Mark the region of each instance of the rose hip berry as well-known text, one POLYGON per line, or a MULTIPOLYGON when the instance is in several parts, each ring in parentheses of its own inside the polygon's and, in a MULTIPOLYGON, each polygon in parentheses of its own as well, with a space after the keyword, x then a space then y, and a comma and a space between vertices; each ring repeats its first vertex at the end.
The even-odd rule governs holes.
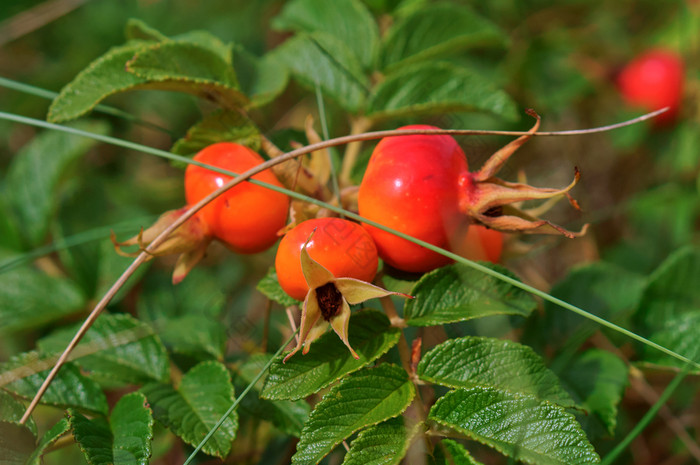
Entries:
POLYGON ((669 110, 653 120, 658 124, 667 124, 673 121, 678 115, 682 99, 684 79, 684 67, 682 59, 673 51, 657 49, 648 51, 638 56, 624 67, 617 77, 617 84, 623 98, 628 105, 641 108, 648 111, 652 111, 668 106, 669 110))
MULTIPOLYGON (((378 264, 377 249, 369 233, 359 224, 339 218, 318 218, 302 222, 286 233, 280 242, 275 261, 278 280, 283 290, 292 297, 302 301, 309 290, 308 285, 303 273, 300 258, 301 249, 305 244, 310 257, 338 278, 353 278, 370 283, 375 276, 378 264)), ((329 299, 334 296, 328 294, 329 299)))
MULTIPOLYGON (((461 216, 458 209, 459 187, 456 181, 456 175, 467 170, 467 158, 452 136, 444 135, 408 135, 383 138, 374 150, 359 190, 358 202, 360 215, 381 224, 442 248, 447 248, 450 231, 457 227, 461 216)), ((423 272, 449 263, 449 259, 423 247, 369 225, 364 225, 374 239, 381 257, 388 264, 398 269, 411 272, 423 272)), ((412 125, 400 129, 438 129, 427 125, 412 125)))
MULTIPOLYGON (((285 195, 248 182, 244 182, 230 189, 205 206, 198 214, 208 225, 213 234, 235 252, 248 254, 260 252, 272 246, 277 240, 277 232, 285 225, 289 207, 289 198, 285 195)), ((194 160, 238 173, 242 173, 264 162, 263 158, 251 149, 236 143, 223 142, 208 146, 195 156, 194 160)), ((185 192, 188 205, 194 204, 231 180, 231 177, 196 165, 188 165, 185 174, 185 192)), ((279 187, 283 187, 269 169, 257 174, 253 178, 279 187)))
MULTIPOLYGON (((286 195, 247 182, 243 182, 224 192, 180 226, 155 248, 149 251, 151 257, 175 254, 179 255, 173 274, 173 284, 179 283, 204 256, 211 241, 217 238, 234 251, 240 253, 256 253, 271 247, 277 239, 277 232, 285 225, 290 202, 286 195)), ((165 230, 190 211, 191 206, 228 182, 232 177, 195 165, 189 165, 185 173, 185 190, 187 206, 166 212, 150 227, 124 242, 118 242, 113 233, 112 240, 118 253, 128 256, 136 256, 165 230), (139 245, 139 252, 126 252, 121 248, 139 245)), ((237 173, 242 173, 262 163, 264 159, 252 150, 239 144, 225 142, 210 145, 195 155, 194 160, 237 173)), ((271 171, 265 170, 252 178, 280 187, 280 183, 271 171)))
MULTIPOLYGON (((360 215, 377 223, 447 250, 454 250, 455 245, 463 242, 462 235, 472 223, 500 231, 518 231, 528 233, 560 234, 571 238, 585 233, 586 225, 579 234, 571 232, 548 221, 536 218, 528 210, 521 210, 518 206, 522 201, 566 196, 575 208, 577 203, 567 194, 580 178, 577 170, 573 182, 563 189, 537 188, 525 184, 506 182, 495 176, 512 154, 538 130, 540 119, 533 111, 528 111, 536 120, 536 124, 526 134, 511 142, 492 155, 478 171, 468 172, 467 157, 450 135, 403 135, 384 138, 375 147, 359 190, 358 203, 360 215)), ((379 255, 386 263, 400 270, 412 272, 426 272, 450 262, 442 255, 365 223, 377 246, 379 255)), ((436 128, 429 126, 410 126, 399 129, 423 130, 436 128)))

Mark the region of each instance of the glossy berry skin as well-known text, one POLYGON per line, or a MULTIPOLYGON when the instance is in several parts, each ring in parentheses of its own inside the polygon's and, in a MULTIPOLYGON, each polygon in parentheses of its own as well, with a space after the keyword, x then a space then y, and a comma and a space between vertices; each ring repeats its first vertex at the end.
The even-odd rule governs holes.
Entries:
MULTIPOLYGON (((289 198, 285 195, 244 181, 218 197, 202 209, 198 214, 208 225, 213 235, 223 242, 235 252, 247 254, 261 252, 276 243, 278 231, 285 226, 289 207, 289 198)), ((223 142, 210 145, 195 155, 194 160, 222 168, 237 173, 242 173, 264 162, 263 158, 253 150, 236 143, 223 142)), ((185 192, 188 205, 194 204, 233 178, 195 165, 188 165, 185 175, 185 192)), ((252 177, 275 186, 283 187, 270 170, 266 170, 252 177)))
MULTIPOLYGON (((466 156, 454 139, 448 135, 409 135, 383 138, 373 152, 359 190, 358 202, 360 215, 381 224, 442 248, 449 248, 449 238, 465 219, 458 210, 459 186, 457 180, 459 175, 468 171, 466 156)), ((448 258, 374 227, 365 224, 377 246, 380 257, 388 264, 400 270, 411 272, 425 272, 444 265, 450 262, 448 258)), ((399 129, 438 129, 428 125, 412 125, 399 129)))
POLYGON ((660 49, 649 51, 639 56, 624 67, 617 77, 617 83, 623 98, 628 105, 650 111, 669 106, 670 110, 654 119, 659 124, 665 124, 673 121, 679 112, 683 93, 684 73, 684 66, 680 57, 674 52, 660 49))
POLYGON ((476 261, 488 261, 492 263, 499 263, 503 248, 504 237, 503 233, 480 225, 473 224, 469 226, 466 234, 458 242, 453 248, 454 252, 468 259, 476 261))
POLYGON ((300 257, 301 250, 313 232, 312 237, 307 246, 309 256, 327 269, 337 278, 353 278, 371 283, 375 276, 378 265, 377 249, 369 233, 360 224, 338 218, 318 218, 302 222, 289 231, 280 242, 276 256, 275 263, 279 284, 286 293, 297 300, 304 300, 309 289, 302 271, 300 257))

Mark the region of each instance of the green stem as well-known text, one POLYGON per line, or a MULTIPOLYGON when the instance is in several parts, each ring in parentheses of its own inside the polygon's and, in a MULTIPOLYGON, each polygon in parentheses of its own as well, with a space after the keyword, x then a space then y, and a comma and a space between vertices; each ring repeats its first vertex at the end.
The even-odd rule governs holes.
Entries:
MULTIPOLYGON (((173 138, 178 137, 175 133, 168 129, 153 123, 140 119, 125 111, 107 105, 99 104, 94 107, 95 111, 108 115, 124 119, 133 123, 141 125, 167 134, 173 138)), ((10 89, 51 100, 55 99, 59 95, 58 93, 5 78, 0 76, 0 86, 10 89)))
POLYGON ((277 351, 263 367, 253 380, 248 385, 240 395, 235 400, 226 412, 202 440, 186 460, 183 465, 188 465, 194 459, 196 455, 221 426, 263 375, 269 368, 273 362, 283 351, 287 345, 291 343, 298 331, 298 328, 277 351))
POLYGON ((681 372, 677 374, 667 387, 658 400, 646 413, 643 417, 620 443, 602 460, 601 465, 610 465, 630 444, 646 427, 654 419, 658 412, 669 399, 691 369, 689 363, 681 372))
POLYGON ((9 271, 14 268, 42 256, 83 244, 98 240, 104 239, 109 237, 111 231, 120 232, 127 232, 132 230, 135 226, 153 221, 154 217, 148 217, 137 220, 131 220, 127 222, 108 227, 103 227, 81 232, 58 240, 50 244, 36 248, 23 254, 11 257, 5 260, 0 261, 0 274, 9 271))

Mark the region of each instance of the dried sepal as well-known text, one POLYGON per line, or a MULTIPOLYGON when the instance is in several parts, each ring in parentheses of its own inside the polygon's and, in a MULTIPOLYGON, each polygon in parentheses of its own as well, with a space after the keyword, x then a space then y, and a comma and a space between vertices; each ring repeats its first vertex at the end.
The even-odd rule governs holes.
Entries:
POLYGON ((347 346, 355 360, 360 358, 350 344, 348 331, 351 312, 350 305, 360 303, 370 299, 396 295, 413 298, 405 294, 385 290, 379 287, 358 279, 343 277, 336 278, 333 274, 310 256, 306 248, 313 235, 313 232, 300 251, 300 259, 303 273, 309 288, 308 292, 304 300, 301 318, 299 337, 295 348, 282 359, 284 363, 301 349, 303 354, 308 353, 311 343, 324 333, 330 325, 341 340, 347 346))
MULTIPOLYGON (((172 232, 166 239, 153 249, 148 251, 149 255, 148 259, 158 256, 171 255, 179 255, 173 275, 173 284, 179 283, 205 255, 208 245, 214 239, 206 223, 195 214, 172 232)), ((117 241, 115 234, 111 232, 111 239, 118 254, 129 257, 134 257, 145 251, 152 241, 189 210, 189 206, 166 212, 160 216, 156 222, 147 229, 143 229, 136 235, 122 242, 117 241), (137 251, 128 251, 123 248, 138 246, 137 251)))
POLYGON ((533 111, 528 109, 528 113, 537 120, 528 133, 511 142, 496 152, 486 161, 481 169, 475 172, 465 173, 460 179, 461 190, 460 209, 476 221, 490 228, 506 232, 516 231, 527 233, 558 234, 571 238, 586 234, 587 224, 578 232, 573 232, 538 217, 542 213, 551 207, 554 201, 566 196, 573 208, 580 209, 577 202, 568 193, 580 180, 580 172, 576 168, 573 181, 565 188, 540 188, 528 185, 524 181, 515 183, 505 181, 495 177, 498 172, 516 150, 531 138, 539 128, 541 118, 533 111), (522 202, 529 200, 544 200, 547 208, 525 210, 521 209, 522 202))

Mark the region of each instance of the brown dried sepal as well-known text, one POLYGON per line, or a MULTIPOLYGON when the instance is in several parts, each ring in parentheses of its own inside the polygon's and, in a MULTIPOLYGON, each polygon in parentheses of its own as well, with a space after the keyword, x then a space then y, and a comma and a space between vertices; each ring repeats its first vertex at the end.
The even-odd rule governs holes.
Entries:
POLYGON ((530 200, 547 200, 567 197, 574 208, 579 209, 578 203, 570 196, 569 191, 576 185, 580 178, 580 172, 576 168, 573 181, 567 186, 561 189, 551 188, 539 188, 523 183, 507 182, 495 177, 498 172, 514 152, 532 137, 540 127, 540 117, 531 109, 527 112, 537 120, 528 133, 511 142, 496 152, 487 160, 479 171, 466 173, 460 179, 461 192, 460 209, 479 223, 491 228, 505 232, 517 231, 525 233, 560 234, 570 238, 584 235, 589 225, 584 225, 580 232, 574 232, 532 215, 536 210, 521 210, 520 203, 530 200))
POLYGON ((173 273, 173 284, 177 284, 182 281, 198 262, 205 256, 208 246, 213 238, 206 223, 197 215, 190 218, 183 224, 176 229, 161 243, 153 249, 147 249, 151 242, 171 225, 187 211, 189 207, 184 207, 179 209, 166 212, 151 226, 145 230, 143 229, 136 235, 125 241, 118 242, 113 231, 111 235, 111 239, 118 254, 123 256, 134 257, 145 251, 149 254, 149 261, 152 257, 179 254, 173 273), (123 248, 138 246, 136 251, 127 251, 123 248))

